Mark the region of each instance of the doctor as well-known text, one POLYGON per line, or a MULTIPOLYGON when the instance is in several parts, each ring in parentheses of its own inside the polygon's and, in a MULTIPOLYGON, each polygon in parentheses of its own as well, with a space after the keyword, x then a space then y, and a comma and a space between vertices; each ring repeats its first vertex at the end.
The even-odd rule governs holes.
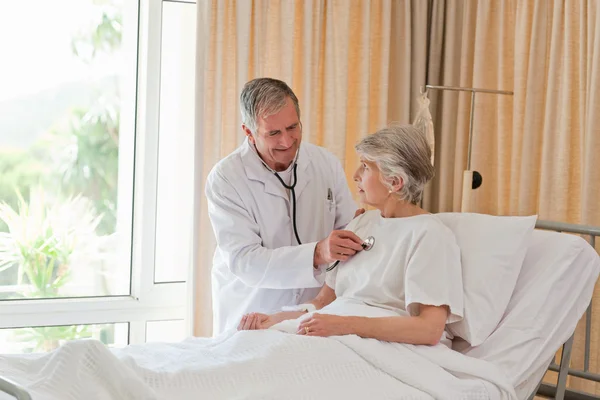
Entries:
POLYGON ((336 260, 344 261, 362 249, 362 240, 351 232, 342 230, 354 217, 357 207, 353 200, 340 161, 325 149, 302 141, 302 129, 298 99, 285 82, 269 78, 259 78, 246 83, 240 97, 243 130, 247 138, 239 148, 219 162, 209 174, 205 190, 208 202, 209 215, 217 242, 212 271, 213 305, 213 330, 215 335, 228 329, 237 327, 244 314, 251 311, 265 313, 275 312, 286 306, 302 304, 315 297, 324 283, 325 267, 336 260))

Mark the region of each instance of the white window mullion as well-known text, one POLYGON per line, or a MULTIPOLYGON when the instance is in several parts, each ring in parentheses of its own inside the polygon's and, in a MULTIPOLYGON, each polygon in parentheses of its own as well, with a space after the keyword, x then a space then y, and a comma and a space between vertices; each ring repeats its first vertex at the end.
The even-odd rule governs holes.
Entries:
MULTIPOLYGON (((124 322, 139 320, 181 319, 185 318, 185 310, 178 304, 164 304, 160 301, 142 303, 130 297, 117 297, 113 298, 75 299, 64 299, 49 301, 40 301, 34 300, 9 304, 10 312, 4 311, 0 314, 0 329, 33 326, 68 325, 99 323, 124 322)), ((8 310, 7 306, 2 310, 8 310)))
POLYGON ((138 127, 136 141, 136 182, 134 202, 134 227, 133 268, 133 275, 132 295, 138 299, 142 299, 151 292, 154 285, 156 206, 158 145, 160 82, 160 71, 162 4, 161 0, 142 0, 141 4, 140 27, 140 39, 138 107, 138 127))
POLYGON ((129 330, 129 344, 141 344, 146 342, 146 321, 140 320, 130 321, 129 330))

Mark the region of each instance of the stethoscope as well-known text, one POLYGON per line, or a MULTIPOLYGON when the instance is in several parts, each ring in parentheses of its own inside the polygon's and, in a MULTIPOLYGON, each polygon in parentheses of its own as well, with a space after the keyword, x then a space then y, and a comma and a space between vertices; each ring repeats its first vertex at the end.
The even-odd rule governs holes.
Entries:
POLYGON ((287 185, 279 175, 277 172, 273 172, 277 178, 283 186, 285 188, 291 191, 292 196, 292 200, 293 228, 296 239, 299 245, 302 244, 298 234, 296 220, 296 200, 295 187, 297 183, 297 164, 294 160, 293 171, 293 177, 294 177, 292 185, 287 185))
MULTIPOLYGON (((296 218, 296 200, 295 187, 297 183, 297 160, 299 152, 299 148, 293 162, 293 182, 291 185, 287 185, 275 170, 274 172, 261 158, 261 163, 273 173, 279 181, 283 187, 291 191, 292 197, 292 215, 293 228, 296 239, 299 245, 303 244, 302 243, 298 234, 296 218)), ((364 251, 369 251, 373 247, 375 240, 373 236, 369 236, 361 245, 364 251)), ((330 271, 338 265, 340 261, 338 260, 332 265, 325 270, 330 271)))
MULTIPOLYGON (((363 250, 367 251, 371 250, 374 244, 375 240, 373 236, 369 236, 361 245, 363 249, 363 250)), ((326 269, 326 271, 330 271, 334 269, 340 262, 340 260, 337 260, 336 262, 326 269)))
MULTIPOLYGON (((283 187, 291 191, 292 197, 292 212, 293 228, 296 239, 299 245, 303 244, 302 243, 299 237, 297 228, 296 215, 296 196, 295 189, 297 182, 297 160, 299 153, 300 149, 298 147, 293 163, 293 182, 291 185, 287 185, 279 175, 278 173, 271 168, 264 162, 260 156, 258 157, 263 165, 271 172, 275 175, 278 180, 279 180, 283 187)), ((256 151, 256 149, 253 145, 254 150, 256 151)))

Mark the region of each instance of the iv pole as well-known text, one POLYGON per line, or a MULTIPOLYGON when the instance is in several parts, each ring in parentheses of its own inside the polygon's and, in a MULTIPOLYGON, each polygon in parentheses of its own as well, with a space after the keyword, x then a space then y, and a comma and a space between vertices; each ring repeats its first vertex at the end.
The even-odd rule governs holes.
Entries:
POLYGON ((471 192, 481 186, 482 182, 482 175, 477 171, 471 171, 471 158, 473 134, 473 126, 475 106, 475 97, 476 93, 487 93, 503 95, 514 95, 512 91, 459 87, 447 86, 425 85, 425 94, 428 89, 441 90, 460 91, 471 92, 471 98, 468 147, 467 160, 467 169, 463 172, 462 193, 461 212, 473 212, 475 207, 472 207, 471 192))

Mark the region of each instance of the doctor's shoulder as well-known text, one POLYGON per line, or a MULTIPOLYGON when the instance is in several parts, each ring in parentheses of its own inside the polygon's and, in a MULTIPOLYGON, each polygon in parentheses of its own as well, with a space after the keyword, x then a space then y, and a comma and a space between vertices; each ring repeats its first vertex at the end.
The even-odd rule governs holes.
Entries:
POLYGON ((243 164, 239 152, 236 150, 217 162, 211 169, 207 176, 206 186, 208 186, 216 183, 221 184, 224 180, 234 185, 236 180, 243 176, 243 164))

